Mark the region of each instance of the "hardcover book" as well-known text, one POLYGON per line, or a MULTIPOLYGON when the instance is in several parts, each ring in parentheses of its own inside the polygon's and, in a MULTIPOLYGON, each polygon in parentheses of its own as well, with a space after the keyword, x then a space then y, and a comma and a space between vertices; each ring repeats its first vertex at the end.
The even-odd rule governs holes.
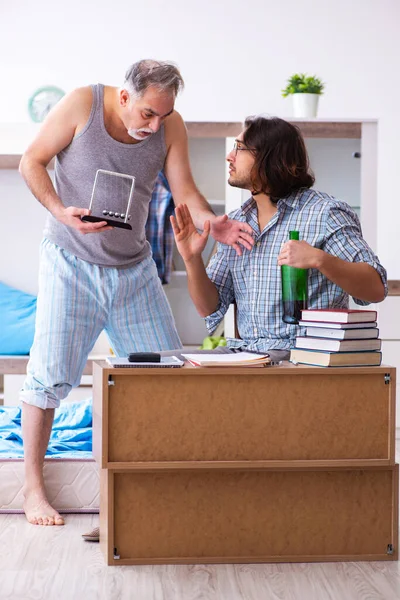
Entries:
POLYGON ((297 336, 295 343, 295 347, 304 349, 323 350, 335 352, 367 351, 375 351, 381 349, 381 339, 357 339, 343 340, 313 337, 309 337, 297 336))
POLYGON ((333 367, 350 366, 378 366, 381 364, 382 356, 381 352, 351 352, 347 353, 343 352, 339 353, 333 352, 327 352, 303 349, 292 349, 290 356, 290 361, 296 364, 305 364, 315 366, 333 367))
POLYGON ((347 309, 306 309, 302 311, 302 321, 319 321, 343 323, 359 323, 376 321, 378 312, 369 310, 347 309))

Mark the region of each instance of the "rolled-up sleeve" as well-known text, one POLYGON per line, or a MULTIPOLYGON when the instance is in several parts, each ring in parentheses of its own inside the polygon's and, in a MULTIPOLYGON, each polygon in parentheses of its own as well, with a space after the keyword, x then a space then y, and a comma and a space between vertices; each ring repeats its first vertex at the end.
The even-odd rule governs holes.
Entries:
MULTIPOLYGON (((386 271, 379 261, 378 257, 374 253, 363 238, 361 228, 360 222, 357 216, 346 203, 337 201, 329 211, 326 227, 326 237, 322 249, 327 252, 337 257, 349 262, 363 262, 372 266, 378 273, 384 286, 385 298, 388 292, 387 279, 387 275, 386 271)), ((353 297, 356 303, 360 305, 366 305, 370 303, 353 297)))
POLYGON ((228 264, 226 252, 224 245, 218 243, 218 248, 211 260, 206 270, 209 278, 215 285, 218 291, 219 297, 219 303, 217 309, 211 314, 205 317, 205 323, 210 335, 214 332, 226 313, 229 307, 234 301, 234 293, 232 276, 228 264))

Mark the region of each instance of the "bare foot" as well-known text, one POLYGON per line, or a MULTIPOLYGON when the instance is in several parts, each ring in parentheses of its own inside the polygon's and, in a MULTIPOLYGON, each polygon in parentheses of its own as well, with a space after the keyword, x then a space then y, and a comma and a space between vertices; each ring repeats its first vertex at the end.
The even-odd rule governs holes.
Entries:
POLYGON ((50 505, 42 491, 38 489, 38 491, 25 492, 25 499, 23 507, 26 517, 29 523, 36 525, 54 526, 55 525, 64 525, 64 518, 50 505))

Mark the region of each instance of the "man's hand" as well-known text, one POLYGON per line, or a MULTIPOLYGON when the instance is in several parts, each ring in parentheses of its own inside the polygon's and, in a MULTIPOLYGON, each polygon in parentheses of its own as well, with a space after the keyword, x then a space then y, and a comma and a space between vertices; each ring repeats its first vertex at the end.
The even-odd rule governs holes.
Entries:
POLYGON ((170 218, 178 250, 185 262, 188 262, 196 256, 200 256, 205 247, 210 231, 210 221, 207 220, 204 224, 204 230, 202 234, 198 233, 186 204, 179 204, 175 210, 175 217, 171 216, 170 218))
POLYGON ((252 236, 253 232, 252 228, 246 223, 230 219, 229 219, 227 215, 223 215, 212 220, 211 227, 211 234, 214 239, 219 242, 232 246, 240 257, 242 254, 242 250, 241 245, 250 251, 254 244, 254 240, 252 236))
POLYGON ((278 265, 288 265, 293 267, 306 269, 313 268, 319 269, 322 263, 325 252, 312 246, 305 241, 290 240, 282 246, 278 259, 278 265))
POLYGON ((104 221, 93 223, 85 222, 81 220, 81 216, 90 214, 90 210, 71 206, 67 208, 63 207, 53 214, 56 219, 60 222, 79 231, 81 234, 96 233, 100 233, 114 228, 104 221))

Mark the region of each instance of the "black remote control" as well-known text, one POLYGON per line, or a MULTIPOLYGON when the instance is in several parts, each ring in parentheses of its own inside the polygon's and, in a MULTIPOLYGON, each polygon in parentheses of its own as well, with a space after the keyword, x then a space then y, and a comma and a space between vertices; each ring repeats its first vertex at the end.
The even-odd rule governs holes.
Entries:
POLYGON ((135 353, 130 353, 128 356, 128 361, 131 362, 145 362, 160 363, 161 361, 161 356, 159 353, 147 352, 133 352, 135 353))

